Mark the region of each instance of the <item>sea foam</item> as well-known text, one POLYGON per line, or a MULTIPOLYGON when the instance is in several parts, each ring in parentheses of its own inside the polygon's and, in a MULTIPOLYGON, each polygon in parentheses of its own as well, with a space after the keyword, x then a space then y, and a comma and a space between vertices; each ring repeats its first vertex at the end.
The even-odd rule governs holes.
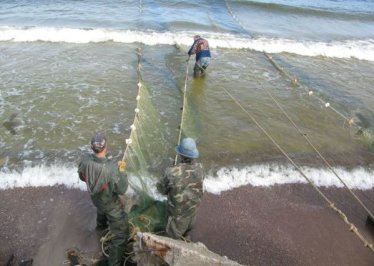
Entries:
MULTIPOLYGON (((242 186, 247 185, 267 187, 275 185, 298 183, 308 183, 292 166, 284 166, 264 164, 259 164, 245 167, 240 169, 235 167, 222 168, 215 173, 208 175, 204 181, 204 188, 206 192, 216 194, 242 186)), ((6 170, 0 171, 0 189, 9 189, 19 187, 43 187, 48 186, 63 185, 69 188, 74 188, 86 190, 86 184, 79 180, 76 167, 64 165, 55 165, 49 166, 40 165, 25 167, 22 172, 6 170)), ((352 170, 348 170, 341 168, 334 169, 349 188, 363 190, 368 190, 374 188, 374 171, 366 168, 358 167, 352 170)), ((302 169, 309 179, 311 179, 318 187, 343 187, 343 185, 333 173, 327 169, 323 169, 304 167, 302 169)), ((153 180, 147 185, 151 188, 156 188, 153 180)), ((158 194, 151 189, 153 194, 158 194)))
MULTIPOLYGON (((121 43, 134 43, 139 42, 148 45, 183 45, 187 46, 191 45, 191 37, 195 33, 186 31, 176 32, 165 32, 143 31, 123 30, 101 29, 85 29, 63 28, 41 27, 30 27, 24 28, 4 26, 0 28, 0 41, 25 42, 34 42, 38 41, 53 42, 82 43, 94 43, 111 41, 121 43)), ((296 40, 277 38, 267 38, 265 37, 253 38, 246 36, 221 33, 203 32, 200 34, 209 39, 211 48, 249 49, 271 53, 292 53, 307 56, 321 56, 341 58, 356 58, 362 60, 374 61, 374 39, 358 40, 345 40, 325 42, 317 41, 296 40)))
POLYGON ((86 186, 85 183, 80 181, 78 177, 77 171, 74 167, 68 166, 48 166, 41 165, 37 166, 33 166, 25 167, 22 172, 14 171, 8 171, 10 170, 0 172, 0 189, 7 189, 21 187, 21 188, 28 187, 43 187, 48 186, 63 185, 69 188, 77 188, 82 190, 86 190, 86 186))
MULTIPOLYGON (((240 168, 232 167, 219 169, 216 174, 208 176, 204 182, 204 187, 205 191, 215 194, 219 194, 224 191, 246 185, 259 186, 266 187, 274 185, 290 184, 295 183, 309 183, 293 166, 277 166, 265 164, 255 165, 240 168)), ((366 190, 374 188, 374 171, 360 167, 350 170, 339 168, 333 169, 349 188, 353 189, 366 190)), ((344 187, 343 183, 328 169, 324 169, 305 167, 301 168, 304 173, 313 183, 319 187, 344 187)))

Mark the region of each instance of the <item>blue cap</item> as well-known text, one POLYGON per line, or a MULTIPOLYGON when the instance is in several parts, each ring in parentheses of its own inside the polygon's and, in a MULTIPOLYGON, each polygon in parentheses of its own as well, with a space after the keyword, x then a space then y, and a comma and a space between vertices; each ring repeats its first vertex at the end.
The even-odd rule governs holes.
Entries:
POLYGON ((181 142, 181 144, 176 147, 176 152, 181 155, 188 158, 194 159, 199 157, 199 152, 196 146, 196 142, 191 138, 184 138, 181 142))

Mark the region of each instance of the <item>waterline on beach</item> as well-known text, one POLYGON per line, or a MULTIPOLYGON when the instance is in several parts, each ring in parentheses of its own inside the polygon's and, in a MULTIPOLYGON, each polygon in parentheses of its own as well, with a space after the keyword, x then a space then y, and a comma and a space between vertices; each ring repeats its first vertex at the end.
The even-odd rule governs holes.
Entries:
MULTIPOLYGON (((287 165, 282 166, 273 164, 257 164, 241 168, 233 167, 227 167, 221 168, 215 173, 208 173, 204 183, 204 187, 205 191, 213 194, 219 194, 224 191, 247 185, 251 185, 257 187, 270 187, 275 185, 279 185, 295 183, 307 183, 300 173, 291 166, 287 165)), ((70 165, 53 165, 49 166, 39 165, 25 168, 20 172, 16 171, 2 171, 0 174, 0 189, 6 189, 32 187, 45 187, 50 186, 63 185, 68 188, 74 188, 86 191, 86 184, 80 181, 78 177, 76 168, 70 165)), ((334 167, 334 169, 350 189, 369 190, 374 188, 374 171, 370 169, 366 169, 362 167, 357 167, 349 170, 341 167, 334 167)), ((301 167, 305 174, 319 187, 336 187, 340 188, 344 186, 330 170, 321 168, 301 167)), ((149 178, 150 182, 149 187, 154 186, 154 182, 149 178)))

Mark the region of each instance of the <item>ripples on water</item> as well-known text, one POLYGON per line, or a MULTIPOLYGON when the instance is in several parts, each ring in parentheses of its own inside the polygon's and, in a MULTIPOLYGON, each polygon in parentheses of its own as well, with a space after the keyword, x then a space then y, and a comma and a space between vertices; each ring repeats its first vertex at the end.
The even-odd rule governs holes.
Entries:
POLYGON ((320 3, 308 4, 303 2, 293 3, 280 1, 272 5, 250 1, 227 1, 237 18, 233 18, 224 3, 209 6, 206 1, 169 3, 169 1, 156 1, 139 6, 140 1, 130 1, 123 7, 120 2, 84 2, 30 3, 26 1, 24 6, 8 2, 2 6, 7 13, 0 14, 0 115, 3 125, 0 130, 0 158, 3 171, 19 170, 30 167, 61 165, 65 170, 74 167, 82 151, 87 151, 89 139, 96 130, 104 130, 108 135, 113 155, 121 154, 133 120, 137 88, 136 59, 135 49, 140 46, 136 41, 144 41, 143 76, 151 91, 152 99, 161 117, 164 130, 170 141, 168 157, 173 158, 182 101, 181 92, 184 82, 186 52, 197 30, 211 41, 213 59, 205 79, 188 79, 188 93, 186 133, 198 139, 203 163, 212 171, 225 166, 243 166, 267 162, 280 162, 282 157, 274 146, 240 108, 221 89, 226 88, 261 124, 290 153, 303 164, 321 166, 310 148, 284 117, 269 96, 270 91, 300 127, 324 153, 337 160, 340 165, 369 164, 371 156, 366 156, 367 146, 356 135, 354 130, 347 130, 341 118, 303 90, 294 87, 288 79, 273 67, 263 54, 263 50, 274 54, 273 59, 288 72, 343 114, 357 118, 366 129, 373 130, 374 116, 372 108, 374 101, 371 90, 374 54, 372 41, 373 25, 369 3, 363 3, 362 9, 348 10, 349 5, 342 5, 336 10, 333 3, 327 7, 320 3), (16 114, 16 124, 10 124, 12 114, 16 114), (175 43, 181 48, 176 50, 175 43))

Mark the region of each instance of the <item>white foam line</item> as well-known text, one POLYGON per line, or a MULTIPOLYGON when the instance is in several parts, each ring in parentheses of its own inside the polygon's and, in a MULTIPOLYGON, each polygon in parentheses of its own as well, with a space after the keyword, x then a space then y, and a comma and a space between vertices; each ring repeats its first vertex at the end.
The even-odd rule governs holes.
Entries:
MULTIPOLYGON (((143 31, 100 29, 85 29, 40 27, 22 28, 2 26, 0 29, 0 41, 25 42, 34 42, 38 41, 55 42, 80 43, 93 43, 110 41, 122 43, 134 43, 139 42, 148 45, 191 45, 192 37, 196 32, 165 32, 143 31)), ((281 53, 285 52, 308 56, 320 56, 342 58, 356 58, 362 60, 374 61, 374 39, 358 40, 347 40, 326 42, 284 39, 280 38, 251 38, 230 34, 206 32, 199 33, 209 39, 211 48, 250 49, 272 53, 281 53)))
POLYGON ((42 187, 59 185, 63 185, 69 188, 77 188, 82 190, 86 190, 86 186, 85 183, 80 181, 78 177, 77 170, 72 167, 64 166, 47 166, 39 165, 41 166, 26 167, 22 172, 12 171, 0 172, 0 189, 7 189, 19 187, 23 188, 26 187, 42 187))
MULTIPOLYGON (((227 168, 222 168, 214 175, 208 176, 204 181, 204 187, 205 191, 216 194, 242 186, 247 185, 267 187, 275 185, 298 183, 307 183, 305 179, 291 166, 282 166, 276 165, 263 164, 250 166, 239 169, 235 167, 227 168)), ((69 188, 76 188, 85 191, 86 187, 85 183, 79 180, 76 167, 73 166, 55 165, 50 166, 40 165, 38 166, 29 166, 24 168, 22 172, 12 171, 4 171, 0 172, 0 189, 20 188, 29 187, 42 187, 59 185, 63 185, 69 188)), ((366 190, 374 188, 374 171, 370 169, 366 169, 359 167, 352 170, 348 170, 341 168, 334 169, 343 180, 347 184, 349 188, 355 189, 366 190)), ((343 185, 332 172, 327 169, 321 169, 306 167, 302 167, 304 172, 318 187, 343 187, 343 185)), ((145 180, 153 195, 157 195, 155 183, 148 178, 145 180)))
MULTIPOLYGON (((278 184, 303 183, 308 183, 297 170, 290 166, 276 166, 263 164, 245 167, 240 169, 234 167, 232 168, 222 168, 213 176, 208 176, 204 181, 204 187, 205 191, 215 194, 219 194, 224 191, 230 190, 244 185, 261 186, 266 187, 278 184)), ((364 190, 372 189, 374 186, 374 171, 359 167, 349 171, 342 168, 336 168, 334 169, 349 188, 364 190)), ((303 167, 302 169, 309 179, 310 178, 318 187, 343 187, 343 185, 332 172, 327 169, 322 169, 303 167)))

